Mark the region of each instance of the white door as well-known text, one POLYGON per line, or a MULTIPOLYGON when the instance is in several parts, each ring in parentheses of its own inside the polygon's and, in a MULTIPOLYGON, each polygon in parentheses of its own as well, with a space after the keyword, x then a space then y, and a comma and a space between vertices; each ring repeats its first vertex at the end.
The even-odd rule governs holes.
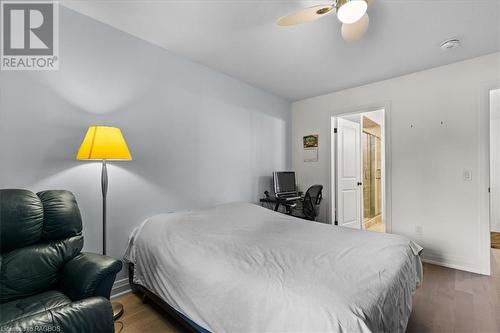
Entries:
POLYGON ((361 229, 361 189, 361 153, 360 130, 360 124, 343 119, 337 118, 337 154, 336 158, 337 174, 337 220, 339 226, 361 229))

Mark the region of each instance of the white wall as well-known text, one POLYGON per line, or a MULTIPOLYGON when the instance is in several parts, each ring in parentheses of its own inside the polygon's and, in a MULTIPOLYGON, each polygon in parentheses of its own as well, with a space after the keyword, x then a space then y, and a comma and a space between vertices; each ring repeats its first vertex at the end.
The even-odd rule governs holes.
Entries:
POLYGON ((47 189, 65 189, 74 191, 82 213, 86 251, 101 252, 101 214, 100 163, 75 161, 75 154, 88 126, 92 124, 107 124, 121 127, 133 156, 132 162, 109 162, 108 223, 108 254, 120 259, 125 251, 130 231, 147 217, 157 213, 197 208, 232 201, 257 202, 263 191, 270 188, 272 171, 291 168, 291 119, 289 102, 203 66, 173 55, 167 51, 65 8, 60 7, 60 70, 53 72, 0 72, 0 188, 26 188, 35 191, 47 189))
POLYGON ((500 232, 500 89, 491 90, 489 101, 490 99, 490 117, 491 115, 490 132, 491 137, 490 146, 490 176, 491 192, 490 197, 491 213, 490 220, 491 231, 495 231, 500 232))
MULTIPOLYGON (((363 86, 292 103, 293 166, 296 171, 299 184, 303 189, 314 183, 325 184, 325 202, 329 202, 329 122, 331 115, 372 106, 390 106, 390 120, 387 124, 386 133, 389 137, 391 165, 387 167, 391 181, 392 203, 390 207, 392 215, 392 232, 413 238, 425 247, 424 258, 464 270, 488 272, 483 267, 482 243, 486 242, 480 228, 483 200, 488 184, 480 181, 488 172, 488 165, 484 163, 480 148, 487 144, 484 134, 488 132, 487 121, 482 121, 482 92, 481 87, 500 78, 500 53, 489 55, 363 86), (320 136, 319 161, 315 163, 304 163, 301 158, 301 136, 317 132, 320 136), (464 170, 472 170, 472 181, 463 181, 464 170), (423 235, 415 234, 416 226, 423 226, 423 235)), ((329 219, 329 207, 323 205, 321 219, 329 219)))

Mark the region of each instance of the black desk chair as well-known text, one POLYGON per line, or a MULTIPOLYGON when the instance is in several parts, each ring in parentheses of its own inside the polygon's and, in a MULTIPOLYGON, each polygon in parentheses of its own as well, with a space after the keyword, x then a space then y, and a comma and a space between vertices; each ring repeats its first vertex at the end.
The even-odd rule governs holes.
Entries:
POLYGON ((319 213, 319 209, 322 198, 322 193, 323 185, 312 185, 306 192, 304 197, 294 208, 291 215, 313 221, 315 220, 319 213))

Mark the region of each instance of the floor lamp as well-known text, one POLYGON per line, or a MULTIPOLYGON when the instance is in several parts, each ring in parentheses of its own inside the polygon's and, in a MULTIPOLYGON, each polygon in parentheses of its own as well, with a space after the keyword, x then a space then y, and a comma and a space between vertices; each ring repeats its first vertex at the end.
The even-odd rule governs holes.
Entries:
MULTIPOLYGON (((108 179, 106 163, 111 160, 116 161, 131 160, 132 158, 124 138, 119 128, 104 126, 90 126, 81 144, 76 157, 77 160, 98 160, 102 161, 101 185, 102 191, 102 203, 103 241, 102 249, 103 255, 106 255, 106 201, 108 185, 108 179)), ((113 319, 115 320, 123 314, 123 304, 116 302, 112 302, 113 312, 113 319)))

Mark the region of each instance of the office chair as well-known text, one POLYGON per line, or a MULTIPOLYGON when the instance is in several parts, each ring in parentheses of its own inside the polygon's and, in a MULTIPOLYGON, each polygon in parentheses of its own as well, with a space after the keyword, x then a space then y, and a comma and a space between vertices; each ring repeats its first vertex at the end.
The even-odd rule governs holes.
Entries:
POLYGON ((312 185, 306 192, 304 197, 297 205, 292 211, 292 215, 297 217, 302 218, 313 221, 318 216, 320 204, 322 200, 322 193, 323 185, 312 185))

